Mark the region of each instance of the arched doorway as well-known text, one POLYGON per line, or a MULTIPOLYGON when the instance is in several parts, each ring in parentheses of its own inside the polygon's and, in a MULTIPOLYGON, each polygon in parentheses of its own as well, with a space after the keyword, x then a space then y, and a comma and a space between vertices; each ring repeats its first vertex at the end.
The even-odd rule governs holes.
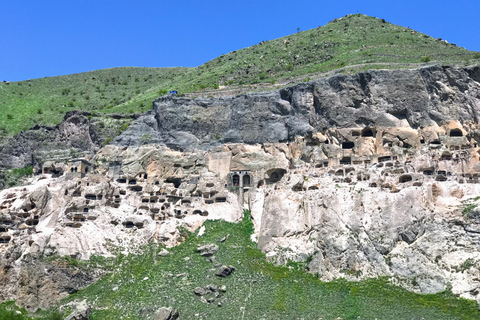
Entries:
POLYGON ((240 182, 240 178, 238 174, 234 174, 232 178, 232 182, 234 186, 238 186, 240 182))
POLYGON ((243 176, 243 184, 244 188, 246 186, 250 186, 251 180, 249 175, 247 174, 243 176))

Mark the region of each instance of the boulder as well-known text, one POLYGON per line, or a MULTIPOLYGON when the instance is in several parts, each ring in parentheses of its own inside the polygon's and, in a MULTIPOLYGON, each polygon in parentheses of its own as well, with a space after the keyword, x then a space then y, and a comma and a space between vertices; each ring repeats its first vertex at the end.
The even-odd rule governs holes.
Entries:
POLYGON ((206 244, 204 245, 199 245, 197 248, 197 252, 199 252, 202 256, 207 257, 213 256, 219 249, 219 247, 215 244, 206 244))
POLYGON ((64 319, 67 320, 89 320, 90 318, 89 316, 92 310, 92 308, 88 305, 86 300, 84 300, 73 306, 74 310, 64 319))
POLYGON ((178 310, 168 307, 163 307, 159 309, 158 309, 156 313, 155 320, 173 320, 178 319, 179 315, 179 314, 178 310))
POLYGON ((222 265, 215 274, 216 276, 223 277, 227 277, 231 275, 235 269, 233 266, 228 266, 222 265))

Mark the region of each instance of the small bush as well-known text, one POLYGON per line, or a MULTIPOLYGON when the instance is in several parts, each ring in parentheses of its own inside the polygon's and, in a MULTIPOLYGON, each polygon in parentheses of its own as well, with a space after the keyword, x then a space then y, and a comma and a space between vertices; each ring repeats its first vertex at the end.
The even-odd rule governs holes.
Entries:
POLYGON ((480 59, 480 52, 476 52, 475 54, 474 52, 473 59, 480 59))
POLYGON ((259 79, 262 80, 267 79, 268 78, 268 74, 264 73, 260 73, 259 75, 259 79))
POLYGON ((431 61, 431 57, 429 56, 425 56, 420 59, 422 63, 423 62, 425 63, 431 61))
POLYGON ((13 115, 11 114, 7 114, 7 119, 12 120, 13 119, 13 115))
POLYGON ((469 269, 473 266, 475 266, 475 263, 473 259, 469 258, 468 257, 460 266, 460 271, 462 272, 469 269))
POLYGON ((125 131, 128 127, 129 127, 130 123, 125 123, 120 129, 121 132, 125 131))

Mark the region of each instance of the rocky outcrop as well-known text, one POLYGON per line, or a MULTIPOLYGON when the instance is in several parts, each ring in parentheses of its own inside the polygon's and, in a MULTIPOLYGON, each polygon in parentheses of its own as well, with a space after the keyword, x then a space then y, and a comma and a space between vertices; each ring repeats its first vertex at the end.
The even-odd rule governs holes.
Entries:
POLYGON ((93 156, 99 148, 100 144, 97 138, 96 133, 88 118, 89 113, 82 111, 69 111, 65 116, 62 122, 58 125, 54 127, 40 126, 35 126, 24 132, 20 133, 5 141, 0 146, 0 169, 22 168, 26 166, 32 166, 40 170, 44 162, 48 160, 64 161, 64 160, 87 155, 93 156))
POLYGON ((371 70, 355 75, 338 75, 333 77, 311 81, 275 91, 251 93, 228 97, 195 99, 170 97, 162 97, 155 100, 153 110, 144 115, 125 132, 114 140, 114 144, 124 146, 135 146, 151 143, 164 144, 171 148, 180 150, 207 149, 226 143, 270 143, 294 141, 295 137, 304 136, 330 128, 371 127, 400 127, 407 126, 415 129, 436 124, 441 126, 444 121, 457 120, 465 124, 478 122, 480 106, 480 66, 466 68, 434 66, 416 70, 399 70, 395 71, 371 70))

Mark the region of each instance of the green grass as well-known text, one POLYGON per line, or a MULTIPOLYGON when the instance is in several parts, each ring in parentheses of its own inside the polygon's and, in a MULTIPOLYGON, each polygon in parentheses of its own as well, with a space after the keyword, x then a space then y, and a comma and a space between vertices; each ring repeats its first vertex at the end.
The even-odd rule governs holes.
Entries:
POLYGON ((31 320, 35 319, 52 320, 62 320, 63 318, 62 314, 57 311, 52 309, 46 311, 40 310, 33 315, 29 315, 27 310, 23 308, 16 306, 14 301, 7 301, 0 304, 0 320, 31 320))
POLYGON ((143 112, 151 108, 152 99, 148 95, 157 97, 160 88, 169 86, 174 77, 188 70, 187 68, 143 68, 125 67, 100 70, 70 75, 29 80, 7 84, 0 83, 0 105, 2 112, 0 118, 0 130, 7 134, 13 134, 29 128, 38 123, 48 125, 54 125, 60 122, 67 111, 78 109, 100 113, 126 112, 143 112), (128 101, 128 106, 118 107, 128 101))
POLYGON ((477 196, 477 197, 465 200, 462 201, 462 215, 467 218, 471 218, 470 217, 473 212, 478 206, 478 205, 477 201, 480 200, 480 196, 477 196))
POLYGON ((380 19, 359 14, 336 19, 324 26, 258 44, 222 55, 196 68, 113 68, 71 75, 15 82, 10 84, 0 83, 0 136, 10 136, 38 123, 51 125, 59 123, 67 110, 78 109, 103 113, 126 113, 143 112, 151 108, 152 101, 170 90, 176 90, 185 93, 208 89, 215 90, 221 85, 235 86, 260 83, 269 84, 308 75, 316 75, 338 69, 345 73, 352 73, 372 69, 395 69, 412 68, 434 63, 454 65, 479 62, 480 54, 444 42, 417 31, 391 24, 380 19))
POLYGON ((30 177, 33 173, 33 168, 30 166, 28 166, 24 168, 17 168, 10 170, 8 170, 0 171, 0 180, 4 180, 3 181, 6 187, 13 187, 18 185, 22 183, 24 179, 30 177))
POLYGON ((315 276, 290 267, 272 265, 250 240, 253 227, 248 215, 238 224, 221 221, 209 221, 205 222, 206 232, 201 238, 194 234, 188 237, 184 243, 170 250, 170 256, 160 257, 156 254, 162 249, 154 244, 145 247, 142 255, 133 255, 99 262, 117 266, 116 270, 92 285, 68 298, 81 300, 86 299, 95 307, 91 319, 145 319, 161 306, 170 306, 178 309, 182 319, 225 319, 227 314, 229 319, 331 319, 338 317, 345 319, 420 319, 476 319, 480 316, 476 302, 455 297, 449 292, 426 295, 414 294, 391 284, 386 277, 357 282, 349 282, 343 279, 327 283, 322 282, 315 276), (208 285, 227 286, 227 292, 210 304, 204 303, 193 292, 195 287, 208 285), (197 244, 216 242, 220 249, 216 254, 216 261, 212 264, 195 252, 197 244), (237 269, 229 278, 219 278, 213 275, 215 262, 233 266, 237 269), (225 242, 219 242, 226 234, 231 234, 225 242))

